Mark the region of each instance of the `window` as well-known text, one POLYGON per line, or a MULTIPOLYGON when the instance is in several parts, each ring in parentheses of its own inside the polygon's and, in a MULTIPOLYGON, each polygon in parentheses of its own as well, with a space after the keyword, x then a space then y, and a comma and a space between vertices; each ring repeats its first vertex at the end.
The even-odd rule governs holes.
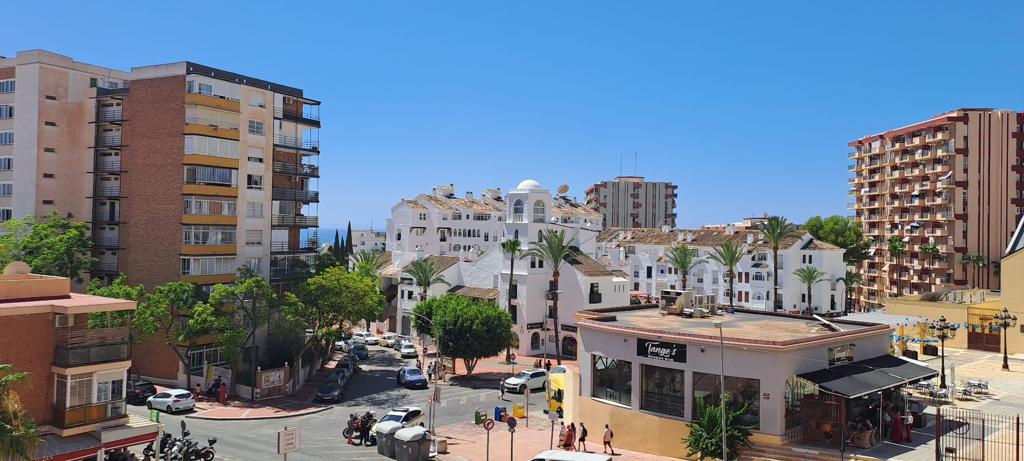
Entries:
POLYGON ((236 216, 236 203, 230 200, 217 197, 186 196, 184 199, 184 214, 191 215, 213 215, 236 216))
POLYGON ((631 406, 632 372, 632 365, 630 361, 618 360, 593 354, 592 388, 591 397, 601 399, 627 406, 631 406))
POLYGON ((57 97, 53 95, 46 95, 45 98, 46 100, 55 101, 57 100, 57 97))
POLYGON ((0 80, 0 93, 11 93, 15 91, 15 80, 11 79, 12 80, 0 80))
POLYGON ((239 157, 239 141, 194 135, 185 135, 185 154, 198 154, 215 156, 236 159, 239 157))
MULTIPOLYGON (((67 408, 84 405, 92 403, 91 397, 92 391, 92 385, 93 379, 92 374, 87 373, 71 375, 68 380, 66 385, 68 390, 68 395, 67 408)), ((59 380, 63 375, 58 375, 59 380)))
POLYGON ((249 99, 249 106, 254 107, 265 108, 264 95, 261 93, 251 93, 249 99))
POLYGON ((684 383, 685 371, 648 365, 642 365, 641 375, 642 385, 640 409, 684 418, 685 398, 685 388, 684 383))
POLYGON ((11 208, 0 208, 0 222, 7 221, 13 219, 13 212, 11 208))
POLYGON ((10 145, 14 143, 14 132, 10 131, 4 131, 0 133, 0 145, 10 145))
POLYGON ((51 179, 55 178, 55 174, 51 173, 44 173, 43 176, 43 178, 51 179))
POLYGON ((524 204, 522 200, 517 199, 513 204, 512 213, 512 222, 524 222, 524 204))
MULTIPOLYGON (((725 385, 727 405, 733 412, 746 407, 746 411, 740 418, 740 424, 752 426, 754 430, 760 430, 760 401, 761 395, 759 379, 725 376, 725 385)), ((720 375, 693 372, 693 392, 694 408, 693 420, 700 418, 699 409, 703 407, 697 400, 703 400, 704 405, 714 405, 721 401, 720 388, 720 375)))
POLYGON ((185 184, 206 184, 233 187, 237 187, 237 170, 233 169, 207 166, 201 165, 185 165, 185 184))
POLYGON ((248 155, 248 161, 253 162, 264 163, 264 149, 257 147, 250 147, 248 155))
POLYGON ((259 175, 247 174, 247 188, 253 190, 263 190, 263 176, 259 175))
POLYGON ((2 182, 0 185, 0 196, 13 196, 13 184, 10 182, 2 182))
POLYGON ((239 101, 240 95, 240 85, 236 83, 221 80, 201 75, 192 74, 186 76, 186 89, 188 93, 200 94, 234 101, 239 101))
POLYGON ((13 157, 0 157, 0 171, 9 171, 13 169, 13 157))
POLYGON ((204 275, 233 274, 236 269, 235 257, 181 257, 181 275, 204 275))
POLYGON ((541 223, 545 222, 545 206, 542 200, 536 200, 533 206, 533 223, 541 223))
POLYGON ((246 216, 250 218, 263 218, 263 203, 259 202, 247 202, 246 216))
POLYGON ((52 205, 56 202, 53 201, 55 200, 45 199, 40 202, 44 205, 52 205))
POLYGON ((261 263, 261 257, 251 257, 246 261, 245 265, 251 270, 258 273, 260 271, 261 263))
POLYGON ((263 235, 263 230, 245 230, 246 243, 247 246, 255 246, 262 245, 263 235))
POLYGON ((50 153, 56 153, 56 149, 51 147, 45 147, 47 148, 43 148, 43 152, 50 153))
POLYGON ((427 213, 419 213, 418 215, 418 219, 421 221, 423 221, 427 219, 427 213))
POLYGON ((534 332, 531 336, 530 346, 531 350, 535 350, 540 349, 541 345, 541 341, 540 334, 536 332, 534 332))
POLYGON ((183 225, 183 244, 190 245, 226 245, 235 244, 236 240, 236 228, 232 226, 183 225))
POLYGON ((248 133, 252 135, 257 135, 261 136, 264 135, 264 124, 262 121, 254 120, 249 120, 248 125, 248 133))
POLYGON ((48 121, 44 121, 44 125, 46 126, 55 127, 57 126, 56 122, 48 121))
POLYGON ((14 117, 14 105, 0 105, 0 119, 9 119, 14 117))

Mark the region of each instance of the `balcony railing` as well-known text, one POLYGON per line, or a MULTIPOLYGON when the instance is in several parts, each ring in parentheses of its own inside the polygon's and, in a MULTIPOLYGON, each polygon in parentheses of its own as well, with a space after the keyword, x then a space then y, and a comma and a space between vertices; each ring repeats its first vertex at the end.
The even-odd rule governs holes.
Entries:
POLYGON ((598 304, 602 302, 602 294, 600 293, 589 293, 589 303, 592 304, 598 304))
POLYGON ((116 198, 121 196, 121 189, 119 184, 117 185, 97 185, 94 189, 94 197, 116 198))
POLYGON ((115 109, 103 109, 99 110, 96 117, 96 121, 102 123, 106 123, 119 122, 124 121, 123 115, 123 111, 120 107, 115 109))
POLYGON ((119 223, 120 221, 120 216, 119 212, 110 213, 109 211, 94 211, 93 216, 93 222, 98 223, 108 223, 106 224, 119 223))
POLYGON ((273 188, 272 193, 272 199, 275 200, 295 201, 306 202, 319 202, 319 192, 299 189, 289 189, 273 188))
POLYGON ((210 127, 230 130, 235 131, 239 131, 239 124, 235 122, 230 122, 201 117, 186 117, 186 123, 200 125, 205 125, 210 127))
POLYGON ((97 135, 95 142, 95 148, 107 148, 122 147, 122 136, 119 134, 115 135, 97 135))
POLYGON ((98 157, 95 162, 94 172, 113 173, 121 172, 121 163, 120 156, 113 156, 109 157, 98 157))
POLYGON ((65 367, 128 360, 128 328, 98 328, 68 331, 58 335, 54 361, 56 365, 65 367))
POLYGON ((116 261, 101 261, 96 263, 92 267, 91 272, 95 273, 106 274, 113 274, 118 272, 117 267, 116 261))
POLYGON ((94 247, 101 248, 111 249, 115 249, 119 248, 119 236, 106 236, 104 237, 93 237, 94 247))
POLYGON ((309 151, 319 152, 319 141, 312 140, 276 134, 274 136, 274 145, 309 151))
POLYGON ((287 215, 272 215, 272 225, 275 226, 300 227, 318 227, 318 216, 287 215))
POLYGON ((273 164, 273 172, 275 173, 292 175, 314 177, 319 177, 319 169, 316 165, 281 162, 275 161, 273 164))
POLYGON ((62 428, 68 428, 97 423, 115 419, 121 418, 126 416, 124 400, 115 400, 105 402, 82 405, 63 409, 54 409, 53 425, 62 428))
POLYGON ((311 110, 298 111, 285 108, 274 108, 274 116, 277 118, 282 118, 288 120, 296 121, 301 123, 305 123, 319 127, 320 125, 320 119, 319 114, 315 113, 311 110))
POLYGON ((296 245, 294 248, 287 242, 271 242, 271 253, 308 253, 317 251, 317 249, 307 244, 296 245))
POLYGON ((272 279, 278 279, 299 278, 311 276, 312 272, 310 268, 302 267, 272 267, 270 275, 272 279))

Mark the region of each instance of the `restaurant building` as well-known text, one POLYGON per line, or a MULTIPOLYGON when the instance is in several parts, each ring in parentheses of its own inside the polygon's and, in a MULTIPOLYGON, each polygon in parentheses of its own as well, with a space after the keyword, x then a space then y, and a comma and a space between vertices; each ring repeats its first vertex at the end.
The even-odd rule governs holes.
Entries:
POLYGON ((837 441, 843 422, 857 417, 837 408, 852 405, 853 399, 899 388, 911 382, 936 375, 932 369, 889 355, 890 325, 816 318, 739 309, 730 313, 713 308, 695 313, 693 309, 672 310, 654 305, 638 305, 587 310, 576 315, 580 338, 580 397, 571 412, 571 418, 597 428, 606 423, 613 428, 617 447, 677 457, 686 452, 682 440, 689 434, 688 422, 698 418, 700 402, 719 403, 722 372, 731 407, 746 408, 742 421, 753 428, 752 442, 760 444, 813 444, 823 437, 813 434, 823 416, 819 405, 807 402, 826 395, 833 399, 834 414, 823 415, 834 420, 837 441), (867 382, 857 376, 871 376, 867 382))

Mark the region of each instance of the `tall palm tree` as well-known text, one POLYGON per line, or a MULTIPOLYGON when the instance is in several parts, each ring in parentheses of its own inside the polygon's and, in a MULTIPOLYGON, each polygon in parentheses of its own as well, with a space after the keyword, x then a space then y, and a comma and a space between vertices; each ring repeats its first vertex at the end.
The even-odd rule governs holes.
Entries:
MULTIPOLYGON (((902 271, 902 260, 907 251, 907 244, 899 237, 894 235, 890 237, 887 243, 887 247, 889 255, 895 258, 895 268, 896 274, 895 278, 896 282, 896 293, 895 297, 899 297, 902 293, 900 276, 902 271)), ((893 272, 890 269, 890 274, 893 272)))
POLYGON ((927 267, 931 268, 931 266, 935 261, 937 256, 940 251, 938 245, 933 242, 930 242, 925 244, 919 245, 918 250, 927 256, 928 263, 927 267))
POLYGON ((863 280, 863 274, 848 270, 843 277, 836 278, 836 283, 840 282, 844 284, 845 289, 844 304, 844 313, 849 314, 852 310, 853 299, 854 290, 862 284, 863 280))
POLYGON ((812 289, 814 285, 822 281, 828 280, 828 274, 814 266, 804 266, 794 271, 795 274, 800 282, 804 284, 806 288, 807 308, 808 315, 813 314, 812 299, 812 289))
POLYGON ((361 250, 350 256, 348 259, 354 271, 371 271, 375 273, 383 268, 387 263, 387 259, 385 255, 382 251, 374 250, 361 250))
POLYGON ((13 366, 9 364, 0 364, 0 460, 19 459, 32 459, 32 453, 40 441, 36 424, 24 408, 17 393, 13 390, 14 386, 25 381, 29 377, 27 372, 13 372, 13 366))
MULTIPOLYGON (((501 243, 501 249, 504 255, 508 256, 510 260, 509 279, 507 293, 507 310, 511 315, 511 305, 514 282, 514 273, 515 261, 519 256, 521 252, 521 242, 517 239, 509 239, 501 243)), ((506 363, 511 362, 510 347, 506 347, 506 363)), ((518 319, 512 318, 512 322, 514 325, 518 319)))
POLYGON ((406 271, 413 279, 415 284, 421 288, 423 300, 427 298, 429 288, 435 284, 451 285, 440 274, 441 270, 436 265, 434 260, 428 258, 419 260, 413 262, 406 271))
POLYGON ((778 261, 778 255, 782 244, 785 240, 799 236, 799 230, 797 225, 787 222, 787 219, 781 216, 770 216, 765 220, 758 223, 758 228, 764 235, 765 240, 771 245, 773 261, 773 310, 778 310, 783 307, 779 294, 778 273, 779 262, 778 261))
POLYGON ((982 254, 968 254, 963 257, 962 264, 967 268, 974 268, 974 282, 973 287, 968 278, 968 286, 973 288, 978 285, 978 280, 980 277, 980 272, 988 263, 987 258, 982 254))
MULTIPOLYGON (((559 286, 560 268, 561 263, 573 253, 564 229, 542 231, 540 241, 531 243, 529 249, 523 253, 522 257, 533 257, 544 261, 552 270, 551 286, 557 291, 559 286)), ((561 355, 559 335, 558 302, 558 293, 552 293, 552 308, 553 327, 555 336, 556 362, 561 366, 561 355)), ((545 360, 547 355, 545 347, 545 360)), ((547 332, 545 327, 545 338, 547 332)))
POLYGON ((725 268, 729 283, 729 306, 734 308, 734 301, 735 293, 734 289, 735 269, 743 257, 743 250, 737 243, 727 242, 713 248, 713 254, 709 255, 710 259, 720 264, 725 268))
POLYGON ((679 245, 671 248, 666 255, 669 263, 674 267, 681 278, 681 290, 687 290, 687 277, 688 271, 692 269, 697 264, 697 250, 688 247, 684 245, 679 245))

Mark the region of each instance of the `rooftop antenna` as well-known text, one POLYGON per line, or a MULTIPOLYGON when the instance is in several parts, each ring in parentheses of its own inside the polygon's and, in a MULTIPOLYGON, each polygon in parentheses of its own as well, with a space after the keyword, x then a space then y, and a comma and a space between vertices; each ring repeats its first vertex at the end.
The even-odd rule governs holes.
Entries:
POLYGON ((637 174, 637 161, 638 155, 636 150, 634 153, 634 176, 638 175, 637 174))
POLYGON ((622 176, 622 172, 623 162, 622 154, 620 152, 620 157, 619 172, 619 176, 622 176))

